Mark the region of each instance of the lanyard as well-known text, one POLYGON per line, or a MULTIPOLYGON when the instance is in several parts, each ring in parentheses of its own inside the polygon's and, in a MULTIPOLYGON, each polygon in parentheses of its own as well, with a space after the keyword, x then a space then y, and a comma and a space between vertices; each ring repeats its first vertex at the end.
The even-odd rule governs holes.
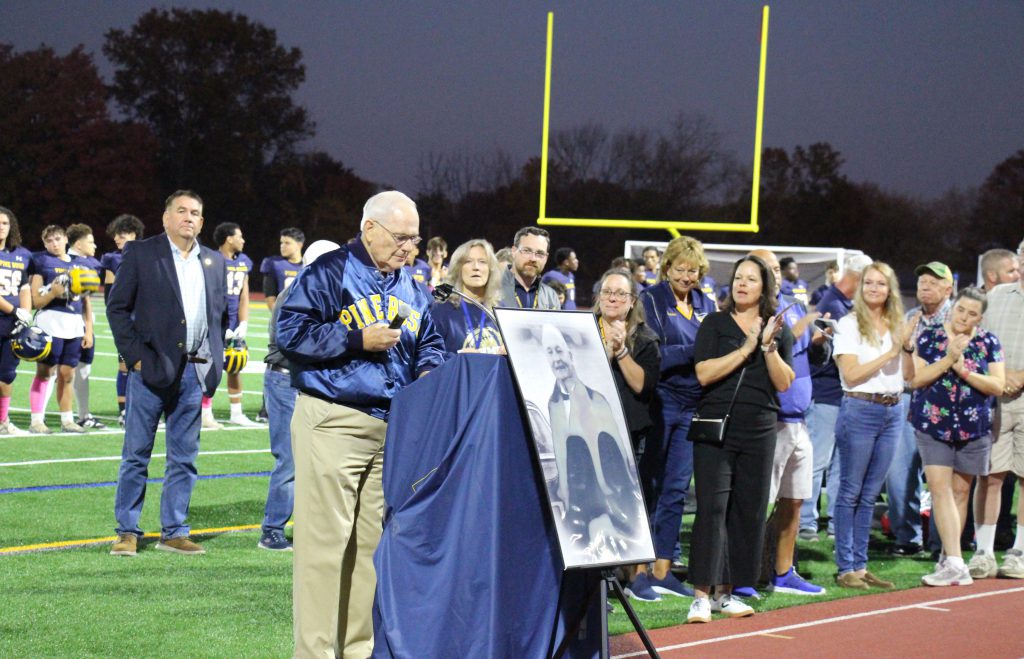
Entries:
POLYGON ((479 327, 475 326, 472 321, 471 315, 469 311, 469 307, 465 301, 461 301, 460 304, 465 318, 467 331, 471 332, 474 338, 475 348, 479 350, 482 341, 484 328, 486 320, 486 314, 481 310, 479 327))
MULTIPOLYGON (((539 303, 539 296, 540 290, 539 287, 536 293, 535 293, 533 301, 532 308, 537 308, 539 303)), ((514 293, 519 308, 523 308, 524 306, 519 296, 518 289, 514 293)), ((525 291, 528 301, 530 294, 528 290, 525 291)))

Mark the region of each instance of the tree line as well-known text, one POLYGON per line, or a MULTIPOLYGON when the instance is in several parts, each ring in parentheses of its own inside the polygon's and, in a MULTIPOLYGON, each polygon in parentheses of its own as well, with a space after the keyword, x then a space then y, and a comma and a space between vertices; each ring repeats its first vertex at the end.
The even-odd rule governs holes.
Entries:
MULTIPOLYGON (((62 56, 46 45, 22 53, 0 42, 0 204, 17 212, 28 244, 33 246, 43 225, 84 221, 98 228, 123 211, 140 215, 151 231, 159 230, 159 199, 173 189, 188 187, 200 191, 208 203, 208 225, 229 220, 243 225, 252 254, 274 253, 279 228, 297 225, 314 238, 347 239, 357 230, 362 204, 380 185, 362 178, 330 154, 300 148, 317 127, 293 96, 306 77, 301 50, 280 45, 274 30, 233 11, 154 9, 143 14, 129 30, 109 29, 102 50, 115 69, 112 82, 102 80, 92 56, 80 46, 62 56)), ((843 155, 826 142, 763 150, 759 234, 696 232, 706 242, 852 247, 892 263, 905 275, 917 264, 941 258, 966 276, 973 274, 977 255, 990 247, 1015 247, 1024 235, 1024 148, 997 164, 981 186, 952 189, 937 199, 921 199, 890 191, 878 183, 850 181, 842 171, 843 155)), ((680 111, 664 128, 634 127, 613 131, 593 122, 555 132, 551 142, 547 208, 549 216, 747 222, 750 205, 750 169, 724 147, 721 133, 709 117, 680 111)), ((501 149, 479 154, 460 151, 423 154, 416 196, 425 236, 443 235, 451 246, 481 234, 499 247, 507 245, 516 229, 535 220, 539 208, 540 159, 519 162, 501 149)), ((554 228, 554 247, 571 245, 581 258, 581 281, 596 278, 628 239, 665 240, 666 232, 554 228)))

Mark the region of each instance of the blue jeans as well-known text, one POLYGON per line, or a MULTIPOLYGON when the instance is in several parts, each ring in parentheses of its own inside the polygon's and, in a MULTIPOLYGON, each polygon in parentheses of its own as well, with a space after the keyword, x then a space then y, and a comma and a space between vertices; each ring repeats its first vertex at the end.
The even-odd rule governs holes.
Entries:
POLYGON ((844 396, 841 404, 836 429, 836 443, 841 465, 839 491, 835 509, 835 550, 837 567, 840 574, 863 569, 867 567, 867 551, 874 506, 886 478, 903 426, 905 409, 902 402, 892 407, 844 396))
POLYGON ((661 559, 671 559, 678 556, 678 544, 683 515, 685 500, 693 474, 693 444, 686 439, 694 411, 666 405, 662 412, 664 424, 663 449, 663 475, 658 481, 661 486, 653 516, 653 533, 655 556, 661 559))
POLYGON ((146 491, 149 464, 161 415, 166 415, 166 462, 160 507, 161 535, 165 538, 189 536, 190 529, 186 522, 191 495, 197 478, 195 463, 199 450, 201 387, 194 364, 186 364, 179 382, 164 390, 152 389, 146 385, 137 371, 129 371, 128 377, 124 441, 115 500, 116 533, 131 533, 142 536, 143 532, 139 524, 146 491))
MULTIPOLYGON (((888 514, 892 531, 898 544, 922 544, 922 528, 920 512, 920 490, 922 482, 922 463, 917 449, 913 426, 904 419, 892 462, 886 481, 886 489, 888 496, 888 514)), ((904 410, 909 409, 910 396, 906 393, 903 397, 904 410)))
POLYGON ((264 393, 267 409, 271 451, 275 459, 275 465, 270 477, 262 529, 265 532, 273 530, 283 531, 285 525, 292 515, 294 499, 294 465, 291 441, 290 425, 299 391, 291 386, 290 376, 268 369, 264 375, 264 393))
POLYGON ((834 450, 836 441, 835 430, 840 406, 821 403, 812 403, 806 414, 806 422, 813 449, 812 496, 804 501, 801 508, 800 528, 818 531, 818 520, 819 512, 818 505, 823 477, 828 469, 826 490, 827 496, 827 506, 826 511, 829 518, 828 526, 829 532, 834 529, 834 509, 839 487, 839 454, 834 450))

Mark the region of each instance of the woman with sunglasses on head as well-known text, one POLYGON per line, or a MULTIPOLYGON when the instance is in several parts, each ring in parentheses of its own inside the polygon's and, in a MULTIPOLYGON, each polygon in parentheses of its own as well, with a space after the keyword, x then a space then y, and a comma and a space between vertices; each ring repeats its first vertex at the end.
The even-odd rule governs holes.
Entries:
POLYGON ((760 566, 776 438, 777 417, 780 406, 777 393, 787 390, 795 377, 791 361, 793 337, 777 305, 775 277, 766 263, 757 256, 749 255, 737 261, 730 279, 731 291, 723 310, 707 317, 697 334, 694 351, 697 377, 703 388, 697 412, 702 419, 726 419, 721 443, 693 443, 697 508, 690 550, 689 581, 694 585, 695 597, 687 616, 687 622, 709 622, 714 611, 733 618, 753 615, 754 609, 732 596, 733 584, 756 584, 760 566))
POLYGON ((653 402, 652 413, 661 433, 649 437, 640 466, 642 482, 648 483, 646 494, 655 501, 649 501, 656 559, 652 571, 641 565, 627 592, 634 598, 645 601, 659 601, 662 595, 691 596, 693 592, 672 575, 671 568, 677 550, 685 501, 693 471, 693 448, 686 438, 700 394, 700 388, 694 369, 694 341, 703 318, 715 311, 715 303, 700 291, 699 282, 710 268, 701 243, 693 238, 683 236, 670 241, 660 261, 659 281, 639 294, 647 324, 659 341, 660 371, 653 402))
MULTIPOLYGON (((431 313, 438 330, 444 339, 447 359, 459 352, 480 352, 496 354, 505 354, 500 334, 487 314, 458 295, 453 294, 446 302, 434 302, 431 313)), ((457 248, 453 253, 445 280, 457 291, 479 303, 489 310, 496 304, 500 295, 501 281, 501 272, 491 244, 483 239, 471 239, 457 248)))
POLYGON ((874 506, 886 478, 905 419, 902 397, 905 375, 912 374, 912 360, 901 357, 911 340, 919 314, 906 323, 897 279, 891 267, 881 262, 874 262, 865 268, 854 296, 853 312, 840 319, 835 334, 833 351, 840 375, 843 392, 835 433, 840 465, 839 490, 835 507, 835 559, 838 567, 837 584, 849 589, 894 588, 894 584, 867 571, 867 551, 874 506))

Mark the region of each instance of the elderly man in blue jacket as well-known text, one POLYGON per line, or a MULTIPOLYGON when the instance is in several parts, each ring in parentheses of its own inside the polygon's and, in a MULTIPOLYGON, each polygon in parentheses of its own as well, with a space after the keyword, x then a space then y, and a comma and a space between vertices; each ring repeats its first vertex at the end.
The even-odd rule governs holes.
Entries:
POLYGON ((295 657, 368 657, 373 649, 372 605, 376 583, 372 557, 381 536, 383 508, 382 474, 385 433, 391 399, 403 387, 444 361, 444 344, 429 315, 430 297, 402 267, 414 246, 420 242, 419 219, 415 203, 401 192, 387 191, 370 198, 365 206, 359 234, 345 246, 321 257, 297 276, 282 306, 276 328, 279 349, 292 365, 292 384, 300 391, 291 425, 295 468, 293 600, 295 657))

